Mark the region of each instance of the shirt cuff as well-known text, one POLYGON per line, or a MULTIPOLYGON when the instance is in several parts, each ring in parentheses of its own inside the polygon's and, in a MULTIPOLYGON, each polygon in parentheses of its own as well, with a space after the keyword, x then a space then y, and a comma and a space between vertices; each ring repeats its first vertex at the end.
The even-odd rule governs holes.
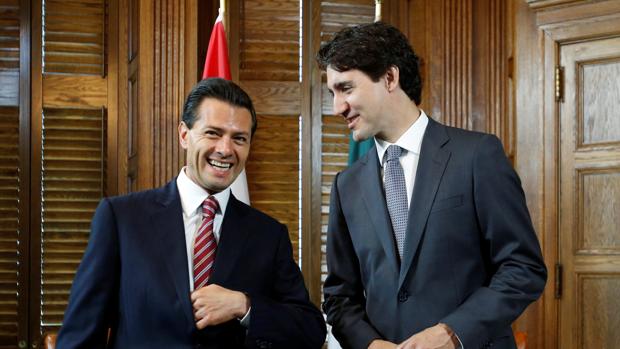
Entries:
POLYGON ((455 349, 464 349, 464 347, 459 337, 455 332, 454 335, 457 339, 459 343, 459 346, 455 349))
POLYGON ((250 307, 245 315, 239 320, 241 325, 247 329, 250 325, 250 317, 251 307, 250 307))

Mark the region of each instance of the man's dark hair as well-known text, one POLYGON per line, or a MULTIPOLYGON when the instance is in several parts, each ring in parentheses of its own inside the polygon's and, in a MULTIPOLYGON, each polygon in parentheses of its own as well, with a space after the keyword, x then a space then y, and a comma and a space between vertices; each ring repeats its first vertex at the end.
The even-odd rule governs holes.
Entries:
POLYGON ((201 81, 195 85, 189 94, 185 102, 183 110, 182 120, 190 130, 192 128, 197 116, 197 109, 205 98, 213 98, 223 102, 229 103, 230 105, 247 109, 250 113, 252 119, 251 136, 253 136, 257 127, 257 120, 256 113, 251 100, 247 93, 241 87, 230 81, 219 78, 208 78, 201 81))
POLYGON ((369 23, 343 29, 337 33, 332 40, 322 45, 316 57, 320 69, 325 71, 328 66, 338 72, 342 72, 354 69, 361 71, 370 77, 375 82, 388 71, 389 67, 396 66, 399 70, 399 80, 400 86, 412 101, 419 105, 421 101, 422 83, 419 67, 419 59, 414 52, 407 39, 397 28, 382 22, 369 23))

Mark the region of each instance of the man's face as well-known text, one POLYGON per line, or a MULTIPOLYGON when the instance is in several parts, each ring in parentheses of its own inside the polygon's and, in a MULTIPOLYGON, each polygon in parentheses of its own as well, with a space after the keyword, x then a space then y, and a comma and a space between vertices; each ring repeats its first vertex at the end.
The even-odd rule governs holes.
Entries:
POLYGON ((377 82, 373 82, 369 76, 358 70, 351 70, 339 72, 328 66, 326 70, 327 78, 327 86, 333 96, 333 108, 334 114, 342 116, 347 123, 349 129, 352 131, 353 139, 359 141, 375 136, 383 139, 382 135, 390 126, 387 118, 382 115, 388 92, 386 82, 384 78, 380 78, 377 82))
POLYGON ((231 105, 213 98, 205 98, 198 108, 196 118, 193 126, 190 130, 185 123, 181 122, 178 129, 181 146, 187 151, 187 164, 186 173, 190 179, 213 195, 229 187, 243 169, 249 154, 251 137, 252 118, 249 110, 231 105))

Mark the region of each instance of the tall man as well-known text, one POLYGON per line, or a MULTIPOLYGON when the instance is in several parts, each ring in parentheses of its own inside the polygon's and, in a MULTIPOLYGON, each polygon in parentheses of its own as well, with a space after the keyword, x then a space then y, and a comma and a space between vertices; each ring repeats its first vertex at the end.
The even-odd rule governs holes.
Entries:
POLYGON ((409 349, 446 348, 516 348, 510 325, 528 305, 539 297, 546 282, 546 270, 528 212, 519 179, 506 158, 499 140, 491 135, 467 131, 441 125, 419 109, 422 85, 418 60, 407 40, 396 28, 382 22, 344 29, 320 48, 317 58, 319 65, 327 74, 327 85, 333 96, 334 112, 344 118, 356 141, 374 137, 375 145, 364 157, 336 176, 332 188, 327 244, 328 275, 324 285, 324 311, 336 337, 344 348, 405 348, 409 349))
POLYGON ((79 348, 110 348, 209 348, 217 349, 256 348, 321 348, 325 337, 325 326, 321 313, 311 304, 299 269, 292 256, 292 249, 286 227, 272 218, 238 201, 231 193, 229 187, 245 165, 256 126, 256 115, 249 96, 234 83, 221 79, 206 79, 197 84, 187 98, 178 130, 181 145, 187 152, 187 164, 173 180, 162 188, 101 200, 93 219, 90 241, 74 281, 68 306, 57 344, 58 349, 79 348))

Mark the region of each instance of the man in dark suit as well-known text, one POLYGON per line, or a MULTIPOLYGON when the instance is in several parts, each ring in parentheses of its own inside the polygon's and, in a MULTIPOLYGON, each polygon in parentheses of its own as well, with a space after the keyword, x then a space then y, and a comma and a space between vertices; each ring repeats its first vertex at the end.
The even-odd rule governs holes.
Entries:
POLYGON ((318 65, 327 73, 327 86, 333 95, 334 113, 343 116, 357 141, 374 137, 375 146, 364 157, 336 176, 332 188, 327 243, 328 275, 324 285, 324 308, 335 335, 343 347, 356 349, 377 348, 421 349, 432 348, 516 348, 510 325, 529 304, 540 296, 546 281, 546 270, 528 212, 519 179, 504 155, 501 143, 495 136, 448 127, 435 122, 419 108, 422 87, 418 60, 404 35, 395 28, 381 22, 344 29, 321 48, 317 56, 318 65))
POLYGON ((197 84, 187 98, 178 131, 181 145, 187 152, 187 164, 176 178, 162 188, 101 200, 93 219, 90 241, 75 278, 57 345, 58 349, 77 348, 254 348, 321 348, 325 338, 325 326, 321 313, 310 301, 299 269, 292 256, 292 248, 286 227, 267 215, 237 200, 230 192, 230 185, 245 166, 256 125, 256 115, 249 96, 234 83, 220 79, 207 79, 197 84))

